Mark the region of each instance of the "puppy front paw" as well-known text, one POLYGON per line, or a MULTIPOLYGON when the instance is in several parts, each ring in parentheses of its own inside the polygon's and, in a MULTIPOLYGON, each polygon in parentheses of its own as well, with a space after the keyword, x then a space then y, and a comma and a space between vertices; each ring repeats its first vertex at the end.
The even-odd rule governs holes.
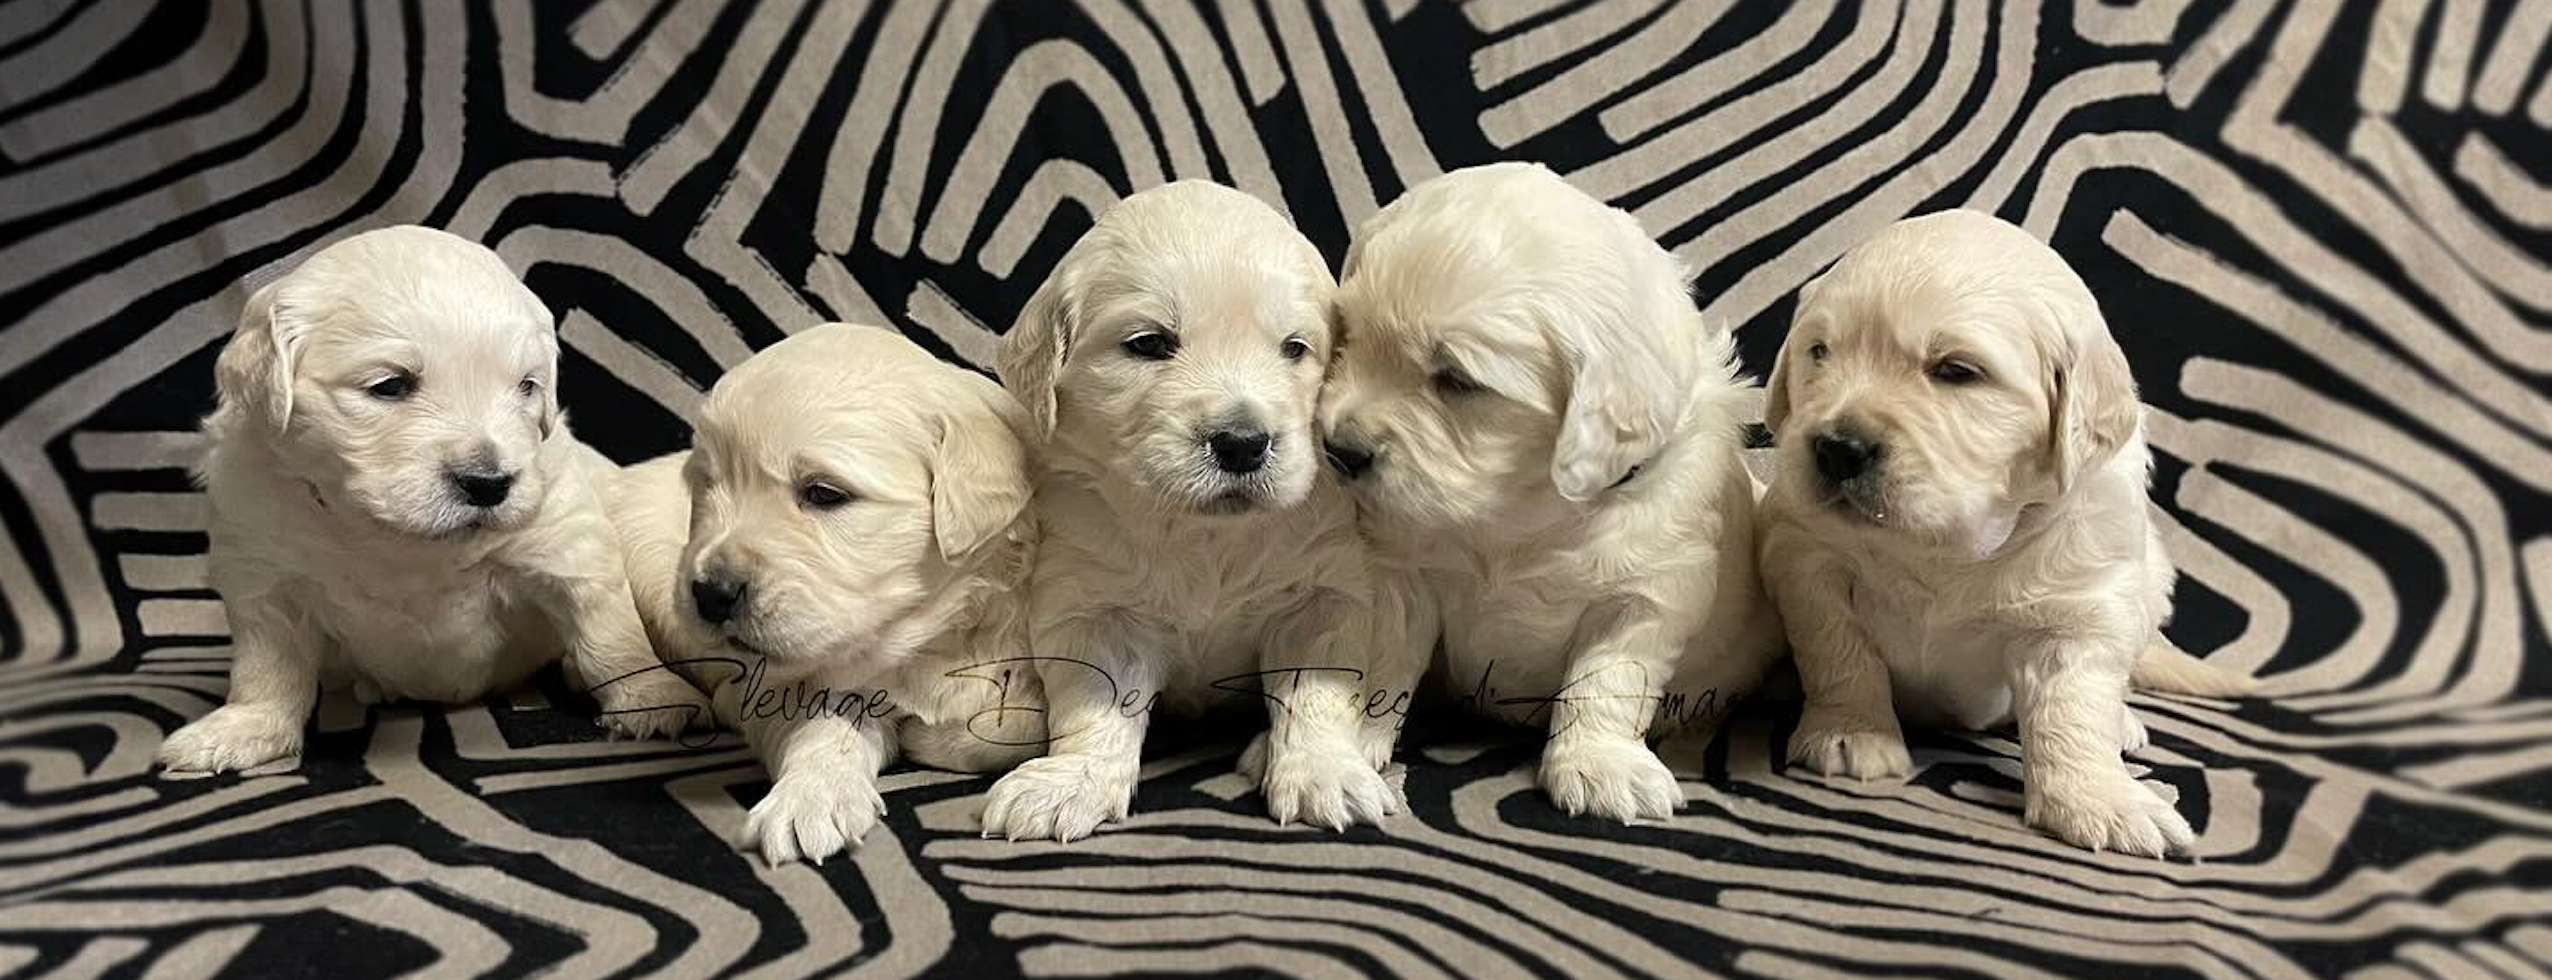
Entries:
POLYGON ((156 756, 163 768, 171 772, 208 774, 249 769, 299 754, 302 746, 302 720, 253 707, 226 705, 168 735, 156 756))
POLYGON ((614 736, 645 739, 677 735, 688 729, 709 729, 719 725, 709 698, 670 671, 652 671, 620 679, 596 693, 603 712, 597 722, 614 736))
POLYGON ((1546 748, 1540 766, 1540 783, 1556 806, 1569 815, 1589 814, 1629 823, 1642 819, 1667 820, 1684 803, 1684 794, 1674 774, 1654 752, 1638 739, 1568 739, 1552 741, 1546 748))
POLYGON ((2026 822, 2081 848, 2158 858, 2193 845, 2196 836, 2189 823, 2161 793, 2120 770, 2089 778, 2031 780, 2024 788, 2024 815, 2026 822))
POLYGON ((757 848, 768 863, 775 866, 803 859, 820 865, 828 857, 857 845, 882 817, 885 805, 872 780, 855 772, 809 771, 789 774, 776 781, 766 796, 749 811, 742 833, 741 847, 757 848))
POLYGON ((1911 756, 1900 732, 1890 727, 1811 715, 1803 719, 1788 743, 1788 760, 1817 773, 1861 780, 1900 779, 1911 775, 1911 756))
POLYGON ((1255 735, 1245 748, 1235 765, 1236 772, 1250 783, 1263 784, 1265 780, 1270 742, 1269 732, 1261 731, 1255 735))
POLYGON ((2126 753, 2135 753, 2146 747, 2150 741, 2149 731, 2132 708, 2121 704, 2122 720, 2121 750, 2126 753))
POLYGON ((1275 754, 1260 784, 1271 817, 1280 825, 1302 822, 1341 831, 1356 823, 1379 823, 1383 817, 1400 811, 1398 798, 1380 772, 1368 764, 1361 749, 1342 747, 1331 750, 1297 748, 1275 754))
POLYGON ((1062 843, 1088 836, 1109 819, 1124 819, 1130 812, 1137 768, 1132 760, 1121 762, 1067 754, 1031 759, 997 781, 988 792, 982 823, 984 837, 1017 840, 1051 839, 1062 843))

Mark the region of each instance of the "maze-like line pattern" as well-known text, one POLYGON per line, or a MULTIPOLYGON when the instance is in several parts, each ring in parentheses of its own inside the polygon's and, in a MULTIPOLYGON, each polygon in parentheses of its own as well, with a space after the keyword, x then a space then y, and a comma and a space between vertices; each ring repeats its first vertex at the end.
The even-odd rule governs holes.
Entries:
POLYGON ((1241 965, 1283 972, 1636 974, 2111 973, 2137 963, 2200 976, 2525 976, 2552 970, 2552 667, 2552 56, 2552 3, 2460 0, 2284 5, 2264 1, 1554 2, 640 0, 500 5, 0 0, 0 802, 0 974, 46 976, 165 968, 256 975, 706 973, 1063 974, 1241 965), (1411 183, 1462 164, 1538 158, 1628 209, 1700 269, 1699 302, 1767 366, 1795 288, 1852 243, 1900 215, 1956 205, 1997 211, 2055 242, 2101 294, 2152 406, 2157 511, 2182 567, 2180 642, 2270 679, 2267 703, 2142 702, 2157 744, 2139 757, 2201 823, 2200 862, 2160 864, 2077 853, 2017 825, 2016 749, 1996 736, 1918 741, 1918 778, 1903 787, 1836 786, 1783 771, 1779 706, 1746 716, 1709 751, 1691 809, 1670 825, 1619 829, 1560 819, 1531 791, 1528 738, 1420 732, 1407 752, 1413 816, 1343 835, 1277 830, 1260 816, 1219 735, 1156 757, 1130 825, 1066 849, 973 840, 982 782, 919 771, 890 777, 894 813, 853 862, 765 869, 725 845, 763 777, 733 743, 697 750, 597 742, 579 698, 554 688, 449 711, 324 705, 298 771, 173 783, 148 772, 160 735, 217 703, 228 650, 187 465, 216 347, 249 289, 327 242, 384 223, 429 222, 493 244, 563 316, 566 398, 580 433, 624 461, 677 447, 698 392, 753 349, 824 318, 893 323, 946 357, 982 368, 1009 317, 1093 214, 1135 187, 1212 176, 1284 204, 1334 259, 1353 224, 1411 183), (321 962, 295 939, 341 936, 321 962))

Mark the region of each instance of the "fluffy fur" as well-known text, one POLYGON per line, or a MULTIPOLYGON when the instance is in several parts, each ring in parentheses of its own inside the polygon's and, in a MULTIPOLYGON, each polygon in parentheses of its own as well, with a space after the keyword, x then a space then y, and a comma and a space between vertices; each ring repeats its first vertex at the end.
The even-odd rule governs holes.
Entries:
POLYGON ((211 503, 210 579, 224 600, 235 642, 228 703, 170 735, 158 756, 168 769, 210 772, 248 768, 296 754, 321 682, 345 683, 363 700, 467 701, 518 682, 565 650, 571 681, 597 688, 607 726, 634 736, 674 730, 707 713, 698 693, 674 677, 638 673, 653 664, 597 489, 615 467, 566 431, 555 394, 557 346, 550 313, 490 250, 438 231, 404 226, 364 233, 329 247, 252 296, 217 364, 218 409, 205 422, 211 448, 199 474, 211 503))
POLYGON ((620 476, 617 493, 621 538, 647 629, 667 661, 714 685, 719 720, 744 732, 772 775, 772 788, 747 816, 743 841, 773 863, 823 859, 857 844, 883 815, 876 774, 901 754, 935 767, 973 772, 1006 768, 1043 750, 1042 702, 1036 676, 1025 668, 1026 634, 1017 596, 1032 551, 1026 418, 1015 401, 990 380, 945 364, 889 329, 831 324, 801 332, 758 354, 722 378, 704 404, 693 449, 632 467, 620 476), (740 587, 728 600, 703 582, 740 587))
POLYGON ((1205 182, 1182 182, 1136 194, 1107 211, 1027 305, 1000 353, 1001 374, 1048 437, 1037 487, 1041 545, 1030 588, 1032 644, 1051 704, 1052 748, 992 787, 983 818, 986 836, 1072 840, 1129 811, 1148 716, 1156 701, 1176 711, 1255 700, 1263 689, 1271 724, 1263 752, 1252 752, 1272 816, 1336 827, 1378 819, 1398 806, 1380 774, 1419 662, 1403 638, 1375 636, 1377 593, 1348 499, 1320 470, 1311 418, 1332 344, 1325 314, 1333 283, 1322 258, 1281 214, 1240 192, 1205 182), (1244 473, 1219 464, 1214 438, 1235 432, 1265 435, 1263 465, 1244 473))
POLYGON ((1734 374, 1731 334, 1705 326, 1689 296, 1687 271, 1623 213, 1585 195, 1539 165, 1497 164, 1456 171, 1411 190, 1360 228, 1337 298, 1342 350, 1321 403, 1322 428, 1390 565, 1416 577, 1440 615, 1444 672, 1458 694, 1505 719, 1548 727, 1540 784, 1562 810, 1625 820, 1668 817, 1684 800, 1676 777, 1646 743, 1676 728, 1705 734, 1778 656, 1779 629, 1761 598, 1752 557, 1753 489, 1739 458, 1744 387, 1734 374))
POLYGON ((2149 460, 2134 381, 2090 291, 2055 252, 2012 225, 1976 212, 1952 211, 1906 220, 1886 229, 1806 287, 1768 388, 1767 421, 1778 433, 1778 476, 1766 504, 1761 563, 1788 627, 1807 698, 1789 757, 1818 772, 1864 778, 1903 776, 1911 769, 1898 714, 1920 723, 1976 729, 2018 721, 2023 757, 2026 821, 2081 847, 2157 856, 2192 843, 2192 830, 2166 797, 2131 776, 2119 755, 2142 746, 2145 731, 2123 703, 2131 681, 2185 693, 2239 695, 2250 683, 2172 648, 2161 634, 2175 572, 2146 513, 2149 460))

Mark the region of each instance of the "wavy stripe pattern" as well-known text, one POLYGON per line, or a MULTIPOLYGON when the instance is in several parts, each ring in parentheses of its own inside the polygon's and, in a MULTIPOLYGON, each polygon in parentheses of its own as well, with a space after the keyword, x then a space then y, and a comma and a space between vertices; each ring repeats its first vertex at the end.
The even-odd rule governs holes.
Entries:
POLYGON ((1783 5, 1645 0, 628 0, 497 4, 0 0, 0 822, 0 975, 1084 976, 1232 969, 1306 976, 2171 975, 2236 978, 2552 975, 2552 149, 2552 4, 2541 1, 1819 0, 1783 5), (1833 785, 1784 770, 1785 708, 1761 705, 1688 759, 1694 805, 1669 824, 1614 829, 1560 819, 1533 791, 1529 737, 1424 718, 1405 756, 1410 815, 1343 835, 1275 828, 1260 816, 1226 728, 1163 728, 1133 821, 1062 848, 975 840, 983 781, 920 771, 890 775, 888 822, 851 861, 767 868, 728 846, 765 778, 739 746, 604 743, 557 680, 476 706, 374 709, 328 700, 302 762, 248 778, 166 781, 149 771, 157 740, 222 697, 228 628, 205 578, 201 500, 187 481, 214 353, 248 291, 327 242, 385 223, 435 223, 490 243, 562 314, 566 399, 584 436, 622 460, 678 447, 702 389, 754 350, 824 318, 888 321, 952 361, 984 368, 1004 326, 1073 238, 1122 194, 1172 178, 1216 177, 1283 204, 1334 258, 1353 224, 1416 180, 1499 157, 1542 160, 1631 211, 1699 270, 1698 302, 1767 367, 1797 287, 1865 234, 1904 215, 1957 205, 1997 211, 2056 243, 2105 299, 2151 406, 2156 515, 2183 566, 2178 641, 2269 679, 2266 702, 2139 701, 2155 743, 2136 759, 2203 827, 2196 861, 2157 863, 2076 852, 2020 826, 2017 749, 2005 734, 1922 736, 1905 786, 1833 785))

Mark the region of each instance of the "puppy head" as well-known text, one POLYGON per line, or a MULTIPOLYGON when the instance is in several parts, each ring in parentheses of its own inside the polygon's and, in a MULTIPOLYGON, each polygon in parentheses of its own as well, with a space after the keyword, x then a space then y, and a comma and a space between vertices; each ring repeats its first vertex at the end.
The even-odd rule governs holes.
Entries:
POLYGON ((1644 233, 1630 216, 1589 197, 1538 165, 1496 164, 1458 171, 1418 186, 1367 221, 1349 255, 1337 299, 1341 351, 1322 399, 1321 420, 1333 464, 1367 502, 1397 519, 1423 528, 1521 520, 1525 510, 1594 502, 1664 448, 1679 424, 1708 340, 1679 262, 1644 233))
POLYGON ((243 422, 234 431, 270 440, 294 474, 310 482, 324 503, 351 509, 392 530, 427 538, 519 526, 535 512, 546 487, 538 452, 560 417, 554 388, 558 350, 551 314, 492 251, 444 232, 406 225, 359 234, 328 247, 250 297, 238 329, 216 363, 222 412, 243 422))
POLYGON ((1178 513, 1237 514, 1290 507, 1304 499, 1317 475, 1318 456, 1310 420, 1331 347, 1325 309, 1334 284, 1320 255, 1282 214, 1240 191, 1201 181, 1185 181, 1137 193, 1109 209, 1069 252, 1023 310, 998 356, 1001 376, 1064 455, 1100 462, 1102 489, 1135 505, 1178 513))
POLYGON ((1778 432, 1781 479, 1802 487, 1840 519, 1878 527, 1973 557, 1989 556, 2009 537, 2021 506, 2068 494, 2080 476, 2105 464, 2140 428, 2141 410, 2128 366, 2086 285, 2053 250, 2007 222, 1976 212, 1950 211, 1901 221, 1845 255, 1832 269, 1802 290, 1793 323, 1767 386, 1766 423, 1778 432))
POLYGON ((681 562, 693 614, 777 666, 845 655, 900 656, 930 635, 911 635, 914 616, 954 583, 978 571, 1025 507, 1029 494, 1024 414, 1014 400, 988 379, 943 363, 889 329, 829 323, 797 334, 754 356, 719 380, 704 403, 685 477, 693 504, 691 534, 681 562))

